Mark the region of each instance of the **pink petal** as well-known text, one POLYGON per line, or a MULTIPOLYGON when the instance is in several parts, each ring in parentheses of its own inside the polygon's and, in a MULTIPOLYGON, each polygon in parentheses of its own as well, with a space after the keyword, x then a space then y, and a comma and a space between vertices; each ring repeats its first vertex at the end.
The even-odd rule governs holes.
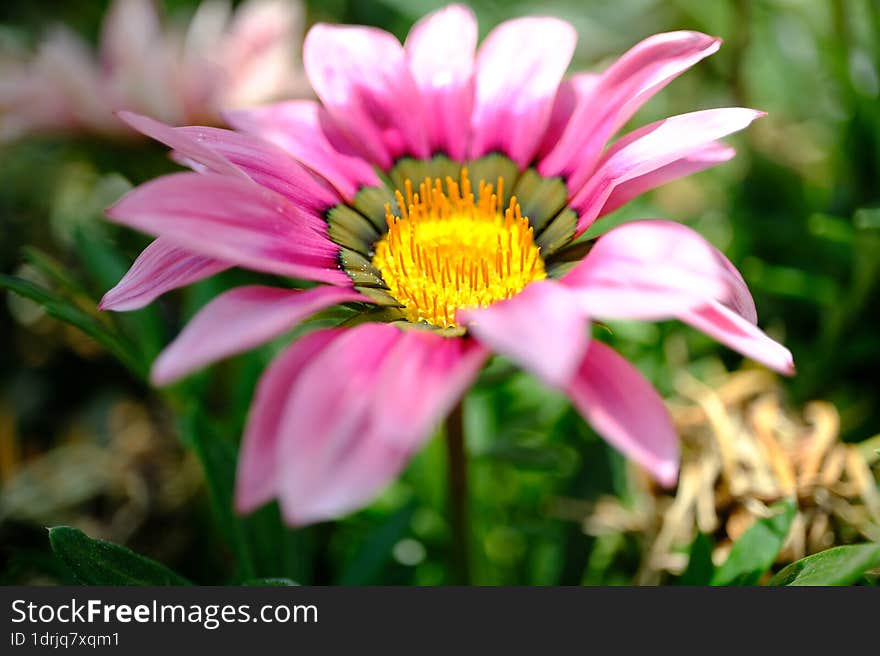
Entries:
POLYGON ((569 23, 553 18, 520 18, 503 23, 490 32, 477 53, 475 105, 472 121, 473 140, 470 149, 471 157, 478 157, 498 148, 523 168, 531 162, 537 152, 550 119, 557 91, 575 48, 577 33, 569 23))
POLYGON ((470 340, 447 338, 419 330, 403 331, 388 324, 364 324, 343 333, 307 365, 291 387, 281 422, 276 453, 278 492, 286 521, 298 525, 334 518, 363 507, 402 470, 408 460, 430 435, 430 427, 444 415, 473 380, 486 354, 470 340))
POLYGON ((717 255, 723 264, 727 274, 726 280, 728 288, 725 294, 717 298, 723 305, 732 310, 753 325, 757 325, 758 320, 756 307, 752 296, 741 274, 725 255, 717 250, 717 255))
POLYGON ((319 180, 281 148, 258 137, 210 127, 191 126, 175 128, 155 120, 129 112, 120 112, 119 117, 137 130, 173 148, 179 158, 201 164, 207 170, 236 177, 245 177, 281 194, 300 207, 312 211, 321 212, 340 202, 340 197, 327 185, 319 180))
POLYGON ((564 387, 569 383, 585 353, 589 342, 588 319, 578 302, 577 295, 563 285, 551 279, 530 283, 518 295, 485 308, 458 311, 458 320, 466 324, 470 333, 480 342, 495 352, 508 357, 552 386, 564 387))
POLYGON ((206 144, 194 139, 180 130, 155 119, 132 112, 126 111, 121 111, 116 114, 124 122, 139 132, 168 146, 178 153, 178 156, 198 163, 210 171, 244 179, 248 179, 247 174, 221 154, 217 152, 206 144))
POLYGON ((348 202, 362 186, 377 186, 381 183, 372 167, 361 155, 356 153, 322 107, 313 101, 288 101, 257 108, 230 111, 225 114, 226 121, 236 129, 258 136, 277 145, 332 184, 348 202))
POLYGON ((161 42, 162 34, 162 26, 154 4, 149 0, 116 0, 106 12, 101 28, 100 45, 100 57, 102 66, 108 71, 124 70, 144 64, 138 58, 161 42))
POLYGON ((187 285, 215 274, 230 267, 223 262, 190 252, 177 246, 165 238, 160 237, 152 242, 138 257, 128 271, 116 285, 104 295, 99 305, 100 310, 123 311, 135 310, 146 306, 159 296, 170 290, 187 285))
POLYGON ((182 120, 195 100, 201 108, 206 104, 205 93, 198 99, 191 98, 190 87, 195 80, 188 79, 180 68, 181 52, 173 52, 176 47, 175 39, 162 24, 155 3, 150 0, 116 0, 111 6, 102 25, 100 45, 100 66, 96 73, 101 100, 108 111, 132 108, 169 121, 182 120))
POLYGON ((724 108, 690 113, 665 119, 635 131, 620 139, 605 155, 597 170, 570 202, 571 207, 579 212, 578 231, 582 232, 596 219, 612 193, 617 187, 703 149, 717 139, 747 127, 753 121, 765 113, 745 108, 724 108))
POLYGON ((742 354, 759 362, 785 375, 793 375, 795 371, 792 355, 789 350, 769 337, 761 330, 748 320, 719 302, 710 302, 700 307, 692 309, 680 315, 680 319, 742 354))
POLYGON ((304 368, 293 387, 288 388, 288 396, 280 425, 276 461, 279 499, 286 522, 295 526, 329 519, 349 512, 364 505, 398 474, 410 452, 369 431, 371 409, 375 403, 396 404, 396 399, 375 399, 372 393, 380 373, 382 360, 403 333, 389 324, 372 324, 368 323, 344 332, 304 368))
MULTIPOLYGON (((225 74, 222 98, 219 102, 225 107, 247 106, 275 98, 305 95, 307 91, 304 77, 298 67, 298 50, 302 39, 304 18, 304 8, 301 3, 284 0, 252 0, 239 4, 232 21, 222 39, 206 36, 201 45, 204 52, 222 60, 225 74)), ((193 34, 191 24, 187 42, 189 47, 193 34)))
POLYGON ((199 173, 203 173, 216 172, 200 162, 190 158, 178 151, 173 150, 168 152, 169 159, 178 164, 199 173))
POLYGON ((624 224, 602 235, 585 258, 562 279, 562 283, 576 290, 579 303, 588 316, 604 319, 664 320, 703 304, 707 299, 722 298, 730 294, 730 273, 718 251, 693 230, 677 223, 659 220, 642 220, 624 224))
POLYGON ((249 181, 216 174, 178 173, 161 177, 132 190, 107 211, 107 216, 120 223, 159 236, 165 236, 184 248, 203 255, 259 271, 350 286, 351 282, 337 264, 338 247, 326 237, 326 225, 320 218, 303 212, 280 195, 249 181))
POLYGON ((590 101, 593 92, 600 78, 598 74, 588 73, 578 73, 566 77, 558 88, 552 109, 547 129, 542 139, 537 158, 541 159, 549 153, 556 145, 569 123, 577 108, 590 101))
POLYGON ((546 176, 564 175, 567 179, 578 178, 568 187, 575 190, 593 169, 609 138, 649 99, 670 81, 705 57, 717 51, 721 40, 700 33, 682 31, 654 35, 636 45, 602 73, 589 102, 578 106, 556 148, 539 164, 539 172, 546 176))
POLYGON ((277 456, 280 424, 290 391, 305 366, 343 331, 335 329, 326 329, 310 333, 297 340, 275 359, 262 375, 256 390, 244 434, 237 469, 235 504, 238 512, 250 512, 278 495, 277 456))
POLYGON ((192 126, 177 128, 191 138, 207 145, 243 171, 255 182, 279 193, 301 208, 320 213, 341 202, 341 197, 327 182, 319 178, 278 146, 253 136, 216 128, 192 126))
POLYGON ((732 159, 735 154, 735 149, 718 142, 712 142, 707 146, 691 153, 662 167, 616 186, 600 210, 598 217, 611 213, 631 200, 650 190, 654 189, 674 180, 684 177, 732 159))
POLYGON ((668 412, 658 394, 637 369, 604 343, 592 341, 574 380, 567 391, 576 408, 601 436, 616 448, 645 468, 664 486, 674 486, 677 477, 679 458, 679 442, 668 412))
POLYGON ((376 398, 396 400, 382 406, 374 415, 373 431, 382 438, 402 447, 409 448, 447 415, 473 382, 489 353, 473 340, 442 337, 425 330, 407 330, 382 362, 382 372, 376 383, 376 398))
POLYGON ((462 5, 450 5, 421 19, 410 31, 405 44, 406 57, 415 82, 422 96, 432 152, 439 150, 460 161, 465 158, 474 91, 473 84, 474 55, 477 39, 477 22, 472 10, 462 5))
POLYGON ((765 335, 756 325, 757 317, 754 302, 742 277, 728 259, 689 228, 671 222, 652 220, 627 223, 601 236, 586 257, 560 281, 574 290, 582 310, 590 316, 605 319, 666 320, 674 317, 688 323, 737 351, 785 374, 794 374, 793 358, 788 350, 765 335))
POLYGON ((368 300, 352 289, 338 287, 322 286, 304 291, 260 286, 247 286, 236 288, 217 296, 194 316, 179 335, 155 360, 150 378, 155 385, 166 385, 218 360, 256 347, 291 329, 309 316, 330 306, 345 302, 368 300))
POLYGON ((429 155, 422 104, 414 81, 406 63, 402 46, 394 36, 378 28, 317 24, 311 28, 305 39, 303 60, 305 69, 313 88, 336 123, 352 142, 363 148, 373 162, 386 171, 396 159, 405 154, 421 158, 429 155))

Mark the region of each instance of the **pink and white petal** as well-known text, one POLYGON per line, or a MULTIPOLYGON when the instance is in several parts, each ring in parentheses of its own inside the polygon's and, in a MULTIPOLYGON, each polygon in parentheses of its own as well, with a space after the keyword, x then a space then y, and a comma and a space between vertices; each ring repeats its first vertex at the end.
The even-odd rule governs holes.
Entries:
POLYGON ((212 172, 248 179, 247 174, 233 164, 229 160, 206 145, 198 141, 176 128, 149 117, 128 111, 121 111, 116 114, 121 120, 139 132, 153 139, 162 143, 176 151, 179 157, 196 162, 212 172))
MULTIPOLYGON (((366 323, 345 331, 306 365, 291 388, 281 420, 276 465, 283 476, 279 477, 278 495, 284 517, 291 525, 301 525, 333 518, 365 505, 399 472, 408 454, 404 449, 376 436, 369 430, 371 409, 376 400, 372 392, 380 374, 382 361, 403 332, 389 324, 366 323)), ((394 403, 393 399, 381 399, 381 403, 394 403)))
POLYGON ((371 164, 348 143, 345 136, 341 134, 327 112, 317 102, 301 100, 283 102, 260 107, 226 112, 224 116, 228 123, 236 129, 262 138, 279 146, 335 187, 345 200, 350 201, 361 187, 379 185, 380 181, 371 164))
POLYGON ((176 154, 176 158, 188 165, 192 162, 202 165, 195 170, 202 172, 206 170, 249 179, 281 194, 302 208, 316 212, 322 212, 340 201, 338 194, 328 185, 318 179, 281 148, 258 137, 216 128, 196 126, 173 127, 147 117, 129 112, 119 112, 119 117, 135 129, 171 147, 176 154))
POLYGON ((149 0, 116 0, 107 11, 101 27, 100 44, 100 57, 102 67, 109 71, 124 70, 133 66, 142 65, 140 58, 158 45, 162 38, 162 26, 154 4, 149 0))
POLYGON ((102 26, 100 49, 100 96, 107 110, 136 108, 145 113, 171 121, 183 120, 187 113, 187 101, 185 91, 176 94, 179 62, 171 34, 164 30, 154 2, 150 0, 118 0, 112 3, 102 26))
POLYGON ((650 172, 632 179, 615 187, 600 210, 597 219, 616 210, 642 194, 675 180, 703 170, 732 159, 735 154, 735 149, 719 142, 713 142, 707 146, 650 172))
POLYGON ((602 73, 589 102, 578 107, 554 149, 540 163, 538 169, 541 174, 547 176, 563 175, 570 182, 569 189, 576 189, 593 170, 609 139, 643 104, 670 81, 705 57, 717 51, 720 46, 721 40, 696 32, 680 31, 654 35, 636 45, 602 73))
POLYGON ((190 169, 195 172, 202 173, 215 172, 200 162, 188 157, 181 152, 172 150, 168 152, 168 158, 177 164, 190 169))
POLYGON ((253 270, 347 286, 351 286, 350 278, 337 266, 338 247, 326 237, 326 224, 318 217, 304 212, 278 194, 249 181, 216 174, 178 173, 158 178, 130 191, 105 213, 116 222, 159 236, 164 236, 187 250, 253 270))
POLYGON ((722 108, 702 111, 671 117, 636 130, 620 139, 605 155, 596 171, 579 192, 571 199, 570 206, 579 213, 577 231, 582 233, 597 217, 615 188, 634 179, 657 170, 690 154, 700 151, 716 140, 746 127, 753 121, 766 113, 746 108, 722 108))
POLYGON ((567 391, 574 405, 595 430, 614 447, 646 469, 664 486, 674 486, 677 477, 679 461, 679 442, 669 414, 658 394, 637 369, 604 343, 593 341, 580 365, 575 378, 567 391))
POLYGON ((401 43, 392 35, 378 28, 332 25, 319 23, 311 28, 304 42, 303 64, 313 88, 336 123, 352 142, 361 146, 375 164, 387 171, 396 159, 405 154, 421 158, 429 156, 423 108, 420 97, 406 61, 401 43))
POLYGON ((474 340, 443 337, 425 330, 406 330, 382 362, 382 372, 376 383, 376 396, 377 404, 374 408, 372 430, 380 437, 406 449, 411 449, 421 436, 429 434, 431 429, 448 414, 474 381, 488 356, 489 352, 474 340), (382 399, 395 401, 383 404, 382 399))
POLYGON ((542 159, 554 148, 564 132, 577 108, 590 101, 593 92, 600 78, 599 74, 589 73, 578 73, 566 77, 559 86, 551 112, 550 118, 537 155, 538 159, 542 159))
POLYGON ((453 160, 463 160, 466 154, 474 92, 473 76, 477 31, 476 17, 470 8, 458 4, 445 7, 428 15, 415 24, 409 33, 405 43, 406 57, 415 82, 422 96, 431 150, 446 152, 453 160))
POLYGON ((658 320, 668 319, 702 304, 708 299, 723 298, 730 293, 730 274, 718 251, 696 232, 678 223, 660 220, 642 220, 623 224, 602 235, 584 259, 562 278, 561 282, 575 290, 582 310, 589 316, 601 319, 625 319, 658 320))
POLYGON ((188 126, 177 129, 193 139, 206 145, 246 173, 253 181, 281 194, 299 207, 314 212, 320 213, 341 202, 341 197, 327 182, 317 176, 276 145, 254 136, 217 128, 188 126))
POLYGON ((491 350, 507 357, 526 370, 536 375, 547 384, 563 388, 569 384, 589 345, 588 318, 575 291, 553 280, 543 280, 529 284, 518 295, 487 307, 458 311, 458 321, 467 326, 470 334, 491 350))
POLYGON ((303 524, 335 518, 364 506, 398 475, 414 452, 430 437, 430 428, 451 408, 476 375, 487 353, 471 340, 448 338, 417 330, 403 331, 388 324, 363 324, 348 331, 314 359, 293 387, 283 419, 277 462, 284 474, 279 493, 285 519, 292 524, 303 524))
POLYGON ((208 277, 229 268, 228 264, 205 256, 196 254, 179 247, 167 239, 160 237, 152 242, 138 257, 120 281, 103 296, 98 309, 114 311, 130 311, 142 308, 164 293, 208 277))
POLYGON ((715 299, 753 325, 757 325, 758 319, 754 300, 741 274, 724 254, 718 251, 717 255, 726 269, 728 290, 724 295, 715 299))
POLYGON ((480 47, 476 59, 476 80, 474 110, 471 125, 472 132, 471 157, 478 157, 494 150, 501 150, 522 168, 528 166, 536 154, 548 125, 557 91, 576 47, 577 33, 568 22, 549 17, 515 19, 503 23, 490 32, 480 47))
POLYGON ((236 511, 243 513, 250 512, 279 495, 277 457, 281 419, 291 390, 304 367, 343 331, 336 329, 326 329, 310 333, 297 340, 275 359, 261 376, 248 417, 237 467, 235 502, 236 511))
POLYGON ((765 365, 774 370, 786 375, 793 375, 795 371, 792 355, 789 350, 769 337, 760 329, 744 317, 719 302, 710 302, 688 311, 680 315, 680 319, 740 353, 765 365))
POLYGON ((341 287, 321 286, 307 290, 285 289, 254 285, 235 288, 215 297, 193 317, 174 341, 166 347, 154 362, 151 373, 151 381, 157 385, 166 385, 216 361, 258 346, 291 329, 311 315, 330 306, 345 302, 368 301, 365 297, 352 289, 341 287))

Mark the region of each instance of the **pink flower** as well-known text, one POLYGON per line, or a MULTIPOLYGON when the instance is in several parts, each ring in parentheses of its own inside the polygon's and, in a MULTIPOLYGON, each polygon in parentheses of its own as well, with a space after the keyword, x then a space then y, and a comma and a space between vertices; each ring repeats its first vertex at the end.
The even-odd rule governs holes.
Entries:
POLYGON ((115 0, 104 20, 98 57, 94 56, 85 42, 69 30, 58 26, 46 37, 34 59, 26 61, 8 56, 0 59, 0 141, 35 132, 90 132, 113 136, 130 134, 126 126, 113 115, 114 110, 128 109, 176 123, 191 122, 220 123, 220 109, 247 106, 279 98, 308 95, 308 88, 301 70, 296 67, 295 45, 301 37, 302 10, 298 0, 248 0, 231 15, 227 3, 205 0, 188 26, 163 26, 151 0, 115 0))
POLYGON ((755 305, 741 276, 721 253, 687 227, 661 220, 638 221, 612 229, 593 243, 574 242, 594 221, 647 189, 727 160, 735 153, 716 140, 745 127, 762 113, 740 107, 709 110, 668 118, 606 143, 645 101, 681 72, 718 49, 720 40, 690 31, 660 34, 641 42, 601 74, 565 74, 577 37, 569 24, 553 18, 524 18, 502 23, 476 49, 477 27, 470 9, 456 4, 423 18, 403 44, 379 29, 318 24, 305 37, 305 69, 321 102, 292 101, 227 115, 238 132, 198 127, 173 128, 141 116, 123 116, 132 126, 168 145, 197 172, 170 174, 132 191, 107 212, 113 220, 158 236, 101 304, 104 309, 135 310, 167 291, 233 266, 324 283, 305 291, 252 286, 230 290, 207 304, 154 363, 152 381, 161 385, 279 335, 322 308, 344 303, 360 313, 344 327, 316 330, 294 342, 267 368, 257 389, 242 446, 237 485, 237 509, 247 512, 276 497, 288 522, 298 525, 340 516, 363 506, 391 481, 470 386, 490 353, 500 353, 566 394, 598 433, 669 486, 677 480, 678 441, 662 400, 633 366, 588 333, 592 320, 679 318, 779 372, 793 373, 791 354, 756 327, 755 305))

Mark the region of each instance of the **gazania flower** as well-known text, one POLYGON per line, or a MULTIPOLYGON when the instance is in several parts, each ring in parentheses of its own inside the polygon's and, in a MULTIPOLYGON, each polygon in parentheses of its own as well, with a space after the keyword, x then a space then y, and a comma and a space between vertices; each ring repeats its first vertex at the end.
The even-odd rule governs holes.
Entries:
POLYGON ((113 220, 158 236, 102 303, 104 309, 129 310, 143 306, 164 292, 234 266, 323 283, 305 290, 250 286, 230 290, 207 304, 157 360, 151 374, 156 384, 167 384, 211 362, 255 346, 292 328, 308 315, 336 304, 347 304, 360 313, 341 327, 313 331, 288 346, 267 369, 258 385, 242 445, 237 484, 237 509, 247 512, 276 497, 289 523, 302 524, 337 517, 364 506, 395 477, 468 388, 491 353, 501 354, 565 393, 595 430, 667 485, 676 481, 679 443, 660 397, 632 365, 590 334, 591 321, 613 319, 661 320, 676 317, 777 370, 792 373, 791 354, 756 327, 755 306, 742 278, 725 257, 692 230, 671 222, 647 219, 612 229, 592 243, 576 240, 593 222, 647 189, 731 158, 733 151, 716 140, 747 125, 762 113, 740 108, 707 110, 665 119, 605 144, 642 104, 674 77, 718 49, 720 40, 690 31, 656 35, 638 44, 602 73, 565 75, 577 36, 569 24, 553 18, 524 18, 502 23, 476 49, 477 29, 471 10, 455 5, 429 15, 413 28, 404 44, 379 29, 318 24, 305 37, 304 66, 320 102, 293 101, 227 115, 238 131, 167 126, 142 116, 125 115, 129 124, 170 146, 195 172, 171 174, 134 189, 107 212, 113 220))
POLYGON ((98 58, 76 34, 60 27, 48 34, 32 61, 0 56, 0 139, 9 139, 33 132, 92 132, 116 137, 129 131, 112 113, 116 109, 136 110, 173 123, 197 122, 220 123, 220 109, 263 103, 277 98, 307 95, 307 86, 295 63, 295 48, 302 34, 302 11, 298 0, 248 0, 230 16, 229 5, 221 1, 207 0, 200 6, 188 27, 180 25, 163 26, 151 0, 115 0, 104 21, 98 58))

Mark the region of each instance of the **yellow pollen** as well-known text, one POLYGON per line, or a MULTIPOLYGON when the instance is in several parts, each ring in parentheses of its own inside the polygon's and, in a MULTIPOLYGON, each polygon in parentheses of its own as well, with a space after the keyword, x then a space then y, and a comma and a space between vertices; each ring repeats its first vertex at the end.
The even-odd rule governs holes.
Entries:
POLYGON ((496 187, 481 180, 475 196, 465 168, 458 182, 447 176, 444 187, 440 179, 425 178, 415 193, 410 179, 405 180, 404 191, 395 191, 400 214, 396 216, 386 204, 387 233, 376 243, 373 264, 380 272, 392 295, 401 303, 404 315, 410 322, 426 322, 438 327, 454 327, 456 309, 484 307, 516 295, 529 283, 546 277, 544 263, 534 242, 533 230, 514 196, 504 207, 503 180, 499 178, 496 187))

